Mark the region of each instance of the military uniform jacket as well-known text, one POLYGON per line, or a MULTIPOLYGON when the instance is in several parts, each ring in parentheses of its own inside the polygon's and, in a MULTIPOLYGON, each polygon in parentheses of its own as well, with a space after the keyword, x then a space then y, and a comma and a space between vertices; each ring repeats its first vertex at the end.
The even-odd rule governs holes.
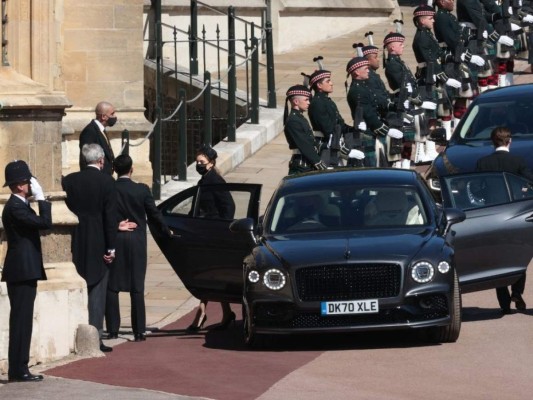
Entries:
MULTIPOLYGON (((437 75, 438 79, 443 83, 447 80, 440 63, 442 56, 442 52, 436 39, 431 30, 424 28, 418 28, 414 38, 412 46, 416 59, 419 64, 433 62, 434 68, 433 70, 435 75, 437 75)), ((422 65, 420 73, 420 79, 425 82, 426 67, 422 65)))
POLYGON ((478 29, 483 30, 487 30, 487 20, 482 5, 479 0, 457 0, 457 4, 456 9, 458 21, 463 22, 468 22, 473 24, 478 29))
POLYGON ((122 221, 126 219, 137 224, 137 228, 132 231, 119 231, 117 234, 115 259, 110 270, 108 286, 112 291, 128 291, 143 292, 147 261, 147 218, 155 229, 154 235, 170 236, 170 230, 164 222, 161 212, 157 208, 150 190, 147 185, 135 182, 127 177, 121 177, 116 180, 117 202, 117 209, 116 226, 122 221))
POLYGON ((438 9, 435 15, 435 23, 434 28, 435 36, 439 43, 445 43, 451 54, 455 57, 457 48, 460 47, 467 46, 462 36, 462 29, 457 19, 450 11, 442 9, 438 9))
POLYGON ((345 131, 350 128, 345 123, 339 112, 337 107, 333 100, 325 93, 321 92, 316 92, 312 99, 308 112, 309 117, 313 130, 323 132, 326 144, 329 140, 329 138, 334 132, 336 124, 341 126, 341 131, 345 131))
POLYGON ((74 229, 72 240, 72 247, 73 261, 79 274, 84 278, 89 286, 97 283, 103 278, 107 266, 102 258, 108 249, 115 249, 116 234, 118 229, 117 218, 117 199, 114 179, 109 175, 93 167, 89 166, 81 171, 69 174, 62 181, 63 190, 67 193, 66 203, 69 209, 78 217, 79 223, 74 229))
POLYGON ((379 111, 381 116, 384 117, 388 111, 394 110, 394 105, 391 100, 391 97, 385 86, 385 85, 380 76, 377 72, 371 68, 369 70, 369 78, 367 84, 371 92, 375 94, 379 111))
POLYGON ((7 238, 8 245, 2 273, 2 281, 9 283, 13 283, 31 280, 46 280, 46 276, 43 264, 39 230, 51 229, 52 225, 51 210, 51 203, 44 201, 39 201, 39 215, 36 215, 35 211, 21 199, 15 195, 11 195, 4 208, 2 214, 2 222, 7 238))
POLYGON ((298 149, 306 162, 311 165, 315 165, 321 161, 320 157, 315 146, 315 142, 312 128, 311 127, 301 111, 292 108, 285 123, 284 132, 287 141, 291 150, 298 149))
POLYGON ((387 60, 385 70, 385 75, 389 86, 396 96, 399 92, 399 90, 403 84, 410 83, 412 87, 413 91, 410 97, 414 97, 418 96, 417 82, 414 76, 411 71, 404 62, 399 55, 389 54, 387 60))
POLYGON ((353 80, 348 93, 347 98, 352 114, 352 116, 355 122, 356 111, 357 107, 363 107, 363 119, 367 125, 367 129, 376 134, 386 135, 388 128, 381 119, 378 109, 378 104, 377 95, 371 92, 370 88, 368 87, 367 80, 353 80))

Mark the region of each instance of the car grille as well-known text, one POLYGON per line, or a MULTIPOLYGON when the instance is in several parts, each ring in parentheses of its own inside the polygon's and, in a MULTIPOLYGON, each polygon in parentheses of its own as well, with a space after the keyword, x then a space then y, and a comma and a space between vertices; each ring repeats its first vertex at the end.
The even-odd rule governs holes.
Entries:
POLYGON ((395 297, 399 295, 401 284, 401 266, 397 264, 354 264, 350 265, 337 265, 306 267, 298 269, 295 274, 297 292, 301 301, 323 301, 373 299, 395 297))

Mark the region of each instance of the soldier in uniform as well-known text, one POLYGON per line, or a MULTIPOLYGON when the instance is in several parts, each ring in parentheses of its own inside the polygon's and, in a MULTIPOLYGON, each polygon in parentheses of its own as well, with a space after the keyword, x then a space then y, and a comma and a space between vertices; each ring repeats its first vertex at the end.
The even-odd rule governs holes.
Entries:
MULTIPOLYGON (((502 19, 501 12, 496 12, 492 13, 485 9, 479 0, 457 0, 457 16, 459 23, 467 33, 469 38, 468 47, 474 55, 490 56, 487 44, 487 40, 493 45, 497 43, 507 46, 512 46, 514 42, 508 35, 500 35, 497 31, 493 31, 490 35, 488 34, 489 24, 502 19)), ((477 86, 480 93, 488 89, 497 87, 498 83, 498 75, 493 72, 492 63, 487 63, 482 71, 479 71, 477 77, 477 86)))
MULTIPOLYGON (((373 32, 366 32, 365 37, 369 40, 369 45, 365 46, 361 43, 357 45, 361 47, 363 56, 369 61, 369 78, 367 82, 370 91, 375 94, 378 110, 382 119, 386 121, 391 125, 389 120, 391 116, 396 117, 396 103, 392 101, 392 95, 388 92, 382 79, 377 72, 380 66, 379 53, 378 47, 374 46, 373 37, 373 32)), ((397 125, 398 129, 401 126, 404 133, 402 140, 402 145, 397 154, 389 154, 388 160, 392 162, 393 167, 410 169, 410 142, 405 142, 413 139, 406 135, 410 132, 403 129, 403 117, 397 125)), ((390 138, 387 143, 389 148, 391 147, 390 138)))
POLYGON ((389 152, 386 148, 386 140, 387 136, 397 140, 403 138, 403 132, 395 128, 390 128, 381 117, 378 108, 378 102, 376 94, 371 91, 368 85, 369 71, 369 64, 367 59, 363 57, 354 57, 348 63, 346 69, 348 75, 352 77, 352 83, 347 95, 347 99, 351 110, 355 125, 359 126, 360 122, 365 122, 366 128, 363 132, 363 144, 365 151, 365 166, 376 167, 389 166, 389 161, 387 156, 389 152))
MULTIPOLYGON (((354 133, 354 128, 346 124, 340 114, 336 105, 328 95, 333 92, 333 82, 331 78, 331 72, 324 69, 321 62, 322 58, 320 55, 313 60, 319 62, 319 69, 312 73, 309 78, 309 84, 314 92, 309 108, 308 113, 314 133, 315 141, 320 152, 320 159, 329 167, 339 167, 340 157, 353 159, 362 161, 364 158, 364 153, 356 149, 352 149, 352 137, 354 133)), ((349 165, 358 163, 348 162, 349 165)))
MULTIPOLYGON (((418 86, 415 78, 408 67, 401 58, 404 48, 405 36, 399 32, 400 28, 397 24, 397 31, 387 34, 384 39, 384 48, 388 53, 385 64, 385 73, 389 86, 393 91, 394 98, 396 99, 397 106, 402 106, 405 110, 407 115, 413 115, 414 129, 411 125, 408 130, 410 132, 415 131, 412 136, 416 144, 414 164, 428 162, 434 159, 425 155, 432 150, 436 152, 434 143, 427 140, 428 131, 427 128, 427 122, 423 113, 424 109, 431 110, 435 110, 437 106, 435 102, 423 101, 420 96, 418 86), (405 103, 405 99, 409 99, 406 104, 397 104, 400 102, 405 103)), ((402 21, 394 21, 398 24, 402 21)))
MULTIPOLYGON (((467 47, 468 37, 463 34, 463 30, 453 12, 455 0, 436 0, 437 11, 435 15, 435 20, 434 29, 435 35, 443 52, 443 63, 445 71, 451 70, 456 72, 461 79, 462 86, 453 102, 453 109, 454 127, 466 111, 468 105, 468 101, 474 97, 473 76, 467 63, 475 67, 483 67, 486 61, 481 57, 472 53, 467 47)), ((442 116, 442 124, 446 131, 446 139, 449 140, 452 132, 451 122, 451 115, 442 116)))
POLYGON ((303 85, 296 85, 289 88, 286 94, 286 100, 284 116, 284 132, 286 139, 293 154, 289 163, 288 175, 316 170, 323 170, 327 169, 327 165, 321 160, 318 150, 315 145, 315 140, 311 126, 303 114, 309 108, 311 93, 310 89, 303 85), (290 102, 291 108, 290 113, 286 102, 290 102))

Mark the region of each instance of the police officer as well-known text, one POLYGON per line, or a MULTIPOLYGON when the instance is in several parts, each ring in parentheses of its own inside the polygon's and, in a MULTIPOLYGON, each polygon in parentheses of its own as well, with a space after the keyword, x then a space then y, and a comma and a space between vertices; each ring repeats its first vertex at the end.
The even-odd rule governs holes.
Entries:
POLYGON ((289 163, 289 175, 306 172, 314 170, 322 170, 327 169, 327 165, 321 160, 317 147, 315 145, 315 140, 311 126, 303 114, 309 108, 311 93, 310 89, 303 85, 296 85, 289 88, 286 94, 286 100, 284 116, 284 132, 286 139, 293 154, 289 163), (290 113, 287 104, 289 102, 291 106, 290 113))
POLYGON ((403 132, 395 128, 390 128, 381 117, 378 108, 378 102, 376 94, 372 93, 368 85, 369 71, 369 64, 366 58, 359 56, 351 59, 348 63, 346 68, 347 74, 353 78, 347 96, 347 100, 351 110, 355 126, 360 126, 361 121, 365 123, 365 130, 362 131, 365 156, 365 166, 376 167, 389 166, 388 153, 386 146, 386 137, 388 136, 394 139, 401 139, 403 136, 403 132))
POLYGON ((308 113, 314 133, 316 146, 320 151, 321 160, 328 166, 335 167, 339 166, 339 155, 345 158, 350 158, 358 160, 364 160, 364 153, 359 150, 350 148, 352 143, 351 138, 354 132, 354 128, 346 124, 340 114, 336 105, 328 95, 333 92, 333 82, 331 78, 331 72, 324 69, 320 61, 323 57, 319 56, 314 59, 319 62, 319 69, 312 73, 309 78, 309 85, 313 89, 314 93, 310 104, 308 113))

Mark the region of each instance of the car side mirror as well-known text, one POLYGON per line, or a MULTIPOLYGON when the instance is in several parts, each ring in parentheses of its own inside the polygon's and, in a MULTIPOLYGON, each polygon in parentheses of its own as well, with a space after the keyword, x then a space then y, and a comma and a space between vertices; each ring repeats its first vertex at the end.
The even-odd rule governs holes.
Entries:
POLYGON ((466 219, 466 215, 462 210, 455 208, 447 208, 446 210, 445 208, 446 226, 442 236, 446 235, 453 224, 459 223, 465 220, 466 219))
POLYGON ((243 219, 238 219, 232 222, 229 227, 229 230, 234 233, 249 233, 250 237, 255 244, 256 242, 254 231, 254 220, 251 218, 241 218, 243 219))
POLYGON ((429 140, 436 142, 436 144, 441 145, 446 145, 447 143, 446 134, 446 130, 443 128, 436 128, 431 131, 431 132, 429 136, 429 140))

